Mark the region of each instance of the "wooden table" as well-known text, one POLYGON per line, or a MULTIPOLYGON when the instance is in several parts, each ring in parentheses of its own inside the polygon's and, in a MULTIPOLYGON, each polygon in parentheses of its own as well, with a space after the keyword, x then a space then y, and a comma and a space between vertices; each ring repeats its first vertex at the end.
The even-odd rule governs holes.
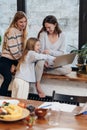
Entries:
MULTIPOLYGON (((58 127, 63 128, 72 128, 72 130, 87 130, 87 116, 85 115, 86 116, 82 115, 78 116, 74 116, 73 113, 63 112, 61 114, 60 123, 58 127)), ((26 125, 24 121, 25 120, 20 120, 22 121, 12 122, 7 123, 9 122, 0 122, 0 130, 47 130, 45 129, 50 128, 53 126, 50 126, 46 123, 40 124, 36 123, 32 128, 30 128, 27 126, 26 125)), ((31 104, 35 106, 36 107, 37 107, 41 104, 43 103, 39 101, 29 100, 20 100, 28 104, 31 104)), ((2 98, 1 96, 0 98, 2 98)), ((79 107, 78 108, 79 110, 79 107)))

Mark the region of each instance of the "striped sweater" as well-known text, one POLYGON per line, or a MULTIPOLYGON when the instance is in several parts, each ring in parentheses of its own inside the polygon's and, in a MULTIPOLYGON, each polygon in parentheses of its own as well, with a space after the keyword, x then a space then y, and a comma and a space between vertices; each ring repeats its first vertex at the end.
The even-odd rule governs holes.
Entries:
POLYGON ((5 36, 6 47, 2 50, 2 56, 13 60, 18 60, 22 55, 22 43, 23 45, 22 41, 22 37, 23 31, 19 31, 19 30, 15 28, 12 28, 8 31, 10 32, 6 35, 8 36, 5 36))

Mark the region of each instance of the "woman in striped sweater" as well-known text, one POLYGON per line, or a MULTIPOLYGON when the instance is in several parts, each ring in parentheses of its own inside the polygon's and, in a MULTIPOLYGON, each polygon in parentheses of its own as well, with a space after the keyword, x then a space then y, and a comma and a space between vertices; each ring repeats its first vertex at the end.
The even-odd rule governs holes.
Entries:
POLYGON ((25 46, 27 34, 27 18, 24 12, 20 11, 18 11, 15 15, 10 25, 5 33, 4 38, 2 50, 2 54, 0 60, 0 73, 3 77, 3 83, 1 84, 0 91, 0 95, 5 96, 7 96, 8 87, 12 79, 12 75, 11 68, 12 65, 17 65, 19 59, 21 58, 23 51, 24 50, 26 45, 25 46))

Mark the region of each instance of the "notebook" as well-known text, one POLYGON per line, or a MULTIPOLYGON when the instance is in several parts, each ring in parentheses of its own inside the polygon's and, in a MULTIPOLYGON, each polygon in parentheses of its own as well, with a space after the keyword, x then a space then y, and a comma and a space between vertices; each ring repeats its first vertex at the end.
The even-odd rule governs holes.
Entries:
POLYGON ((47 71, 50 70, 60 67, 64 66, 65 65, 72 64, 73 61, 76 55, 76 53, 69 53, 71 54, 66 54, 59 56, 57 56, 54 62, 54 64, 49 66, 49 68, 46 68, 47 71))

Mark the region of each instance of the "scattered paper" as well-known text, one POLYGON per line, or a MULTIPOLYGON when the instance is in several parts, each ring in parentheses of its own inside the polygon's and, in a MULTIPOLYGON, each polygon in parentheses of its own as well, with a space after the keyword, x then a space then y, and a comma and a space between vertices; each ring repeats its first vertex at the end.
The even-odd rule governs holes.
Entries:
POLYGON ((79 115, 84 113, 85 111, 86 113, 84 114, 87 114, 87 103, 86 102, 83 106, 82 108, 81 106, 81 109, 75 113, 73 114, 75 115, 79 115))
POLYGON ((45 108, 49 109, 56 110, 56 111, 60 109, 61 111, 68 112, 72 112, 76 107, 76 105, 72 105, 63 103, 55 102, 44 102, 43 104, 38 107, 41 108, 45 108))
POLYGON ((45 130, 74 130, 76 129, 68 128, 49 128, 47 129, 45 130))

